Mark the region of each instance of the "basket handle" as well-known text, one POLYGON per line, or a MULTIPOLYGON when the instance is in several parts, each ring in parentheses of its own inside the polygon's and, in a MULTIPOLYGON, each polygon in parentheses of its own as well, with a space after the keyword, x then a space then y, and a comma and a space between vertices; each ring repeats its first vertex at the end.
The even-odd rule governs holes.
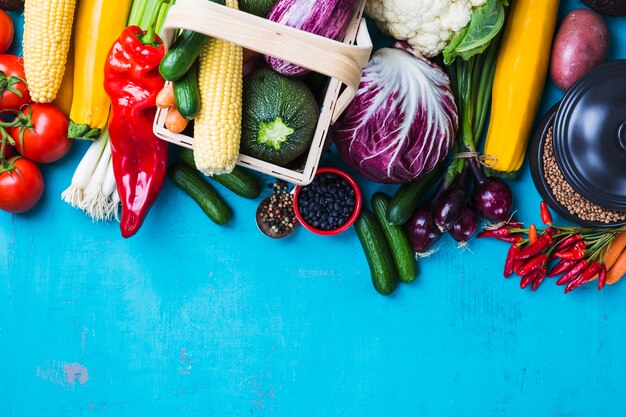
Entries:
POLYGON ((340 95, 333 112, 332 123, 336 120, 355 96, 360 81, 362 69, 367 63, 372 49, 372 43, 363 20, 357 35, 358 45, 351 45, 300 30, 206 0, 178 0, 169 10, 163 28, 164 40, 167 47, 171 42, 174 35, 180 27, 237 44, 245 48, 281 59, 337 79, 346 85, 345 91, 340 95))

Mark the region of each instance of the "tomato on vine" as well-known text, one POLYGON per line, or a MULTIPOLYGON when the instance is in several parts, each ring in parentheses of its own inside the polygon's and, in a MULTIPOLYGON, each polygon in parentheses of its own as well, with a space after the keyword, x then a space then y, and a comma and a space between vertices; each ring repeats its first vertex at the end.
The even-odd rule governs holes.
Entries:
POLYGON ((45 104, 35 103, 24 108, 18 116, 19 122, 17 126, 9 128, 8 132, 14 141, 17 151, 30 160, 41 163, 48 163, 56 161, 66 155, 72 146, 72 142, 67 135, 69 124, 69 119, 59 108, 52 104, 45 104))
POLYGON ((40 170, 36 164, 20 156, 16 156, 11 158, 0 167, 0 209, 12 213, 21 213, 29 210, 34 207, 43 194, 44 186, 43 178, 40 170))
POLYGON ((19 110, 22 106, 30 101, 30 95, 25 80, 25 76, 23 59, 14 55, 0 54, 0 111, 5 110, 19 110))

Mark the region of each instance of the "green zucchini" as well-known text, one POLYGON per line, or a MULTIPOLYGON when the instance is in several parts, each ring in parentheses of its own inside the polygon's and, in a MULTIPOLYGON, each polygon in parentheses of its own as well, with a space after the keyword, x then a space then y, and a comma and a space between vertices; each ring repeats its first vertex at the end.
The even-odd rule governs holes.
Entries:
POLYGON ((396 225, 402 225, 407 222, 426 194, 435 184, 440 178, 443 172, 444 166, 440 163, 425 176, 414 181, 401 186, 394 195, 389 203, 386 214, 387 220, 396 225))
POLYGON ((178 110, 183 117, 188 120, 194 119, 200 108, 200 94, 198 84, 198 64, 196 60, 189 70, 181 79, 173 82, 173 88, 175 103, 178 110))
POLYGON ((388 221, 386 217, 386 213, 389 202, 389 197, 385 194, 381 192, 377 192, 372 197, 372 207, 389 245, 400 281, 406 283, 412 283, 417 277, 417 265, 415 257, 415 253, 403 228, 388 221))
POLYGON ((198 171, 182 163, 176 163, 169 166, 167 173, 170 180, 179 188, 187 193, 201 208, 212 221, 219 225, 224 225, 229 222, 233 215, 231 208, 213 188, 202 176, 198 171))
MULTIPOLYGON (((211 178, 218 182, 239 196, 250 199, 256 199, 261 193, 261 186, 254 176, 251 175, 246 169, 236 165, 234 169, 230 174, 213 175, 211 178)), ((194 159, 193 150, 188 148, 180 148, 179 155, 182 161, 190 167, 196 169, 194 159)))
POLYGON ((364 251, 370 270, 373 285, 377 292, 383 295, 389 295, 395 290, 398 280, 393 258, 383 232, 374 214, 364 207, 355 223, 355 229, 364 251))

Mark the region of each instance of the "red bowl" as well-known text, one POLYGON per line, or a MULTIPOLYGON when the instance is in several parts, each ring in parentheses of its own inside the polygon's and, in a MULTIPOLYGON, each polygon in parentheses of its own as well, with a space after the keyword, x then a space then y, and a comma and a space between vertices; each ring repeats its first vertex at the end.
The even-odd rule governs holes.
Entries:
POLYGON ((355 180, 347 173, 339 169, 331 167, 322 167, 317 170, 316 175, 327 173, 332 173, 346 180, 355 193, 355 206, 352 214, 346 222, 336 229, 330 230, 322 230, 314 227, 306 222, 303 218, 300 212, 298 203, 300 191, 304 187, 299 185, 294 188, 293 208, 296 218, 303 227, 314 233, 325 236, 329 236, 338 234, 346 230, 354 224, 360 212, 362 204, 362 198, 360 190, 355 180))

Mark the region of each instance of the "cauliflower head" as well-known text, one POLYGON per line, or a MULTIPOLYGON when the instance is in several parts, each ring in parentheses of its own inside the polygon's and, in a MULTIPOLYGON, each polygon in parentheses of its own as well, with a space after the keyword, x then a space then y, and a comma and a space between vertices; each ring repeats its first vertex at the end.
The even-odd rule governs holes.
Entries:
POLYGON ((476 8, 485 4, 487 0, 367 0, 365 12, 376 21, 381 30, 398 40, 405 40, 412 46, 415 51, 428 58, 433 57, 441 53, 447 44, 469 23, 472 13, 476 8))

